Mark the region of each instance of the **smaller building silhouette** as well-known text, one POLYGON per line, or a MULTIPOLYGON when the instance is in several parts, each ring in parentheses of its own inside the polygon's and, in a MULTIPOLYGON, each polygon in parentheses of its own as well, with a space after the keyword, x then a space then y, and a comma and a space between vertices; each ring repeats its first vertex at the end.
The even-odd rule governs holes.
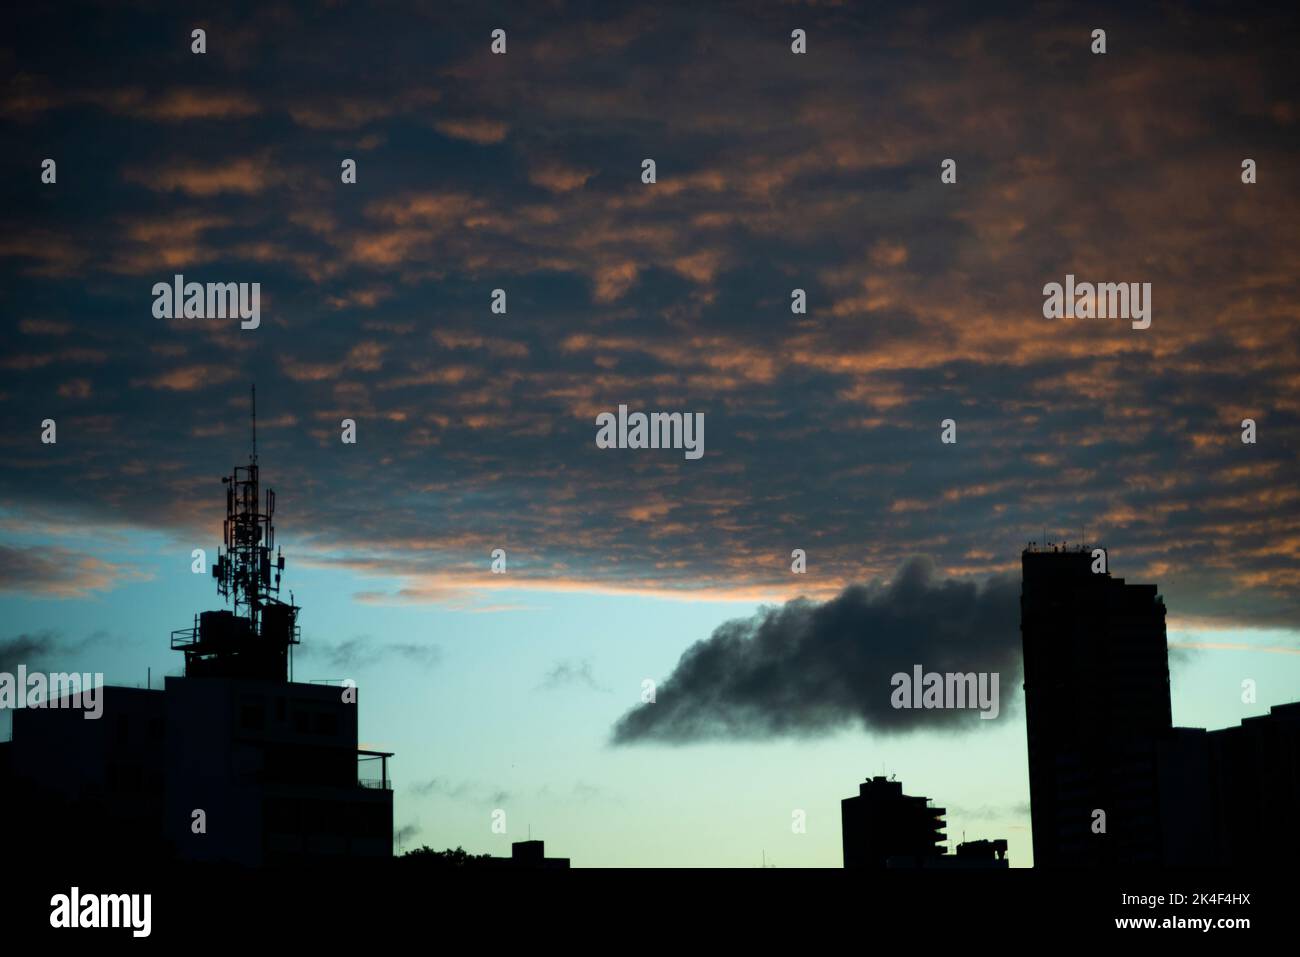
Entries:
POLYGON ((1007 856, 1008 844, 1007 839, 981 840, 959 843, 956 848, 955 857, 945 859, 959 862, 957 866, 1002 869, 1009 867, 1007 856))
POLYGON ((1158 742, 1156 756, 1157 784, 1160 796, 1160 835, 1164 854, 1162 863, 1169 867, 1218 866, 1256 868, 1272 866, 1276 859, 1276 839, 1279 823, 1294 820, 1300 807, 1300 702, 1273 706, 1267 714, 1247 717, 1238 725, 1218 729, 1174 728, 1158 742))
POLYGON ((891 858, 919 861, 943 856, 945 835, 945 808, 933 807, 927 797, 904 795, 901 782, 876 776, 861 783, 858 796, 842 799, 842 832, 844 868, 886 868, 891 858))
POLYGON ((489 863, 496 867, 507 867, 519 869, 570 869, 570 858, 546 858, 544 850, 544 841, 531 839, 512 843, 512 857, 490 858, 489 863))
POLYGON ((879 775, 862 782, 858 796, 842 799, 842 831, 844 868, 869 869, 1004 869, 1008 867, 1006 839, 972 841, 959 844, 955 855, 948 855, 944 846, 946 809, 934 806, 928 797, 904 795, 900 782, 879 775))

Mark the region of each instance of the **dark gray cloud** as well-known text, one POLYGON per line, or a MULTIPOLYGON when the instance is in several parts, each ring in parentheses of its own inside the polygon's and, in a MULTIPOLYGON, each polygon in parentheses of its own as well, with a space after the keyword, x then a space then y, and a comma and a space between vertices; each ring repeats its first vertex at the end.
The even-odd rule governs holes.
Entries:
POLYGON ((1004 820, 1010 818, 1028 818, 1030 814, 1030 806, 1028 802, 1021 802, 1013 804, 997 805, 984 805, 968 807, 949 803, 946 805, 950 819, 961 819, 975 821, 985 821, 1004 820))
POLYGON ((21 663, 30 667, 38 661, 49 657, 57 652, 59 645, 59 636, 51 631, 43 631, 32 634, 22 633, 10 638, 0 639, 0 671, 13 673, 21 663))
MULTIPOLYGON (((78 670, 106 670, 112 667, 122 645, 130 640, 126 636, 99 629, 81 638, 72 638, 61 632, 47 629, 35 632, 22 633, 6 639, 0 639, 0 671, 12 672, 18 665, 53 667, 68 658, 75 658, 78 670)), ((61 665, 53 670, 64 670, 61 665)))
POLYGON ((411 664, 431 668, 441 660, 442 653, 439 645, 410 642, 379 642, 367 636, 359 636, 334 644, 326 644, 304 640, 298 653, 305 656, 310 660, 334 668, 348 670, 359 670, 397 657, 411 664))
POLYGON ((801 598, 719 626, 709 638, 692 645, 657 689, 656 702, 639 705, 621 717, 612 730, 614 744, 654 741, 681 744, 712 739, 762 739, 821 735, 854 726, 878 732, 901 732, 927 728, 953 730, 982 723, 974 711, 895 709, 890 704, 891 676, 920 664, 928 672, 998 672, 1003 715, 1020 682, 1019 582, 1010 576, 995 577, 982 584, 939 578, 929 558, 910 558, 889 581, 853 585, 823 604, 801 598))
POLYGON ((473 781, 452 782, 444 778, 434 778, 412 785, 412 791, 421 797, 437 796, 452 800, 485 806, 498 807, 510 800, 513 793, 506 789, 473 781))
POLYGON ((609 692, 611 689, 601 684, 594 676, 592 663, 589 659, 575 660, 565 659, 557 662, 548 672, 538 688, 540 690, 555 690, 572 685, 579 685, 598 692, 609 692))
POLYGON ((624 804, 624 798, 618 793, 582 780, 577 780, 570 789, 553 788, 547 783, 536 790, 536 798, 557 801, 566 804, 584 804, 598 801, 614 804, 624 804))
POLYGON ((400 826, 394 830, 394 842, 399 848, 422 832, 422 827, 417 821, 400 826))

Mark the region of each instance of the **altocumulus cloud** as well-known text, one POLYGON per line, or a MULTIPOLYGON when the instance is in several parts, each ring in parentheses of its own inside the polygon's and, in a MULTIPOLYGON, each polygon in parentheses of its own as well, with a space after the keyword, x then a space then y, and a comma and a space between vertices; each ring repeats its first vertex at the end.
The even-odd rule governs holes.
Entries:
POLYGON ((1018 684, 1021 667, 1019 635, 1019 583, 1012 575, 994 577, 982 583, 939 578, 930 558, 911 558, 888 580, 848 586, 835 598, 821 604, 801 597, 780 606, 763 608, 753 617, 728 621, 684 653, 670 676, 657 687, 656 700, 628 711, 616 722, 611 735, 614 744, 656 741, 679 744, 712 739, 755 740, 828 734, 856 724, 869 731, 904 732, 923 728, 952 730, 980 726, 976 711, 894 709, 890 703, 892 675, 922 665, 927 672, 999 672, 1001 693, 1006 698, 1018 684))

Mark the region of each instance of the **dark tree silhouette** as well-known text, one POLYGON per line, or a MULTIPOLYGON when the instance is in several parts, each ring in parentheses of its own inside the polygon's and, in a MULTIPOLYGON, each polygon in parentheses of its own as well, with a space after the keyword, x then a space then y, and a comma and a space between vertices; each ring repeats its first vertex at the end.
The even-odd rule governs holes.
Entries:
POLYGON ((490 854, 472 855, 459 846, 455 849, 435 850, 425 845, 401 855, 397 860, 405 861, 425 867, 446 868, 456 868, 482 866, 492 859, 490 854))

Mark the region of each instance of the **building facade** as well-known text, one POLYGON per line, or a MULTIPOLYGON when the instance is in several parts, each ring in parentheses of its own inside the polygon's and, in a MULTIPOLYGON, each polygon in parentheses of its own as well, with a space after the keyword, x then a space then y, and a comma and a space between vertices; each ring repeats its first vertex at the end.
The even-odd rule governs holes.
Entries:
POLYGON ((327 858, 383 858, 392 856, 392 796, 387 753, 358 749, 358 688, 293 682, 291 653, 299 641, 298 606, 278 599, 284 558, 274 551, 274 492, 261 499, 255 442, 248 466, 236 468, 228 479, 224 550, 212 567, 220 593, 234 608, 198 615, 192 627, 172 633, 172 647, 185 655, 185 677, 166 677, 163 689, 102 688, 102 717, 90 721, 76 708, 29 707, 13 712, 13 740, 0 745, 0 778, 18 840, 31 844, 41 855, 111 853, 146 859, 223 862, 254 866, 327 858))

